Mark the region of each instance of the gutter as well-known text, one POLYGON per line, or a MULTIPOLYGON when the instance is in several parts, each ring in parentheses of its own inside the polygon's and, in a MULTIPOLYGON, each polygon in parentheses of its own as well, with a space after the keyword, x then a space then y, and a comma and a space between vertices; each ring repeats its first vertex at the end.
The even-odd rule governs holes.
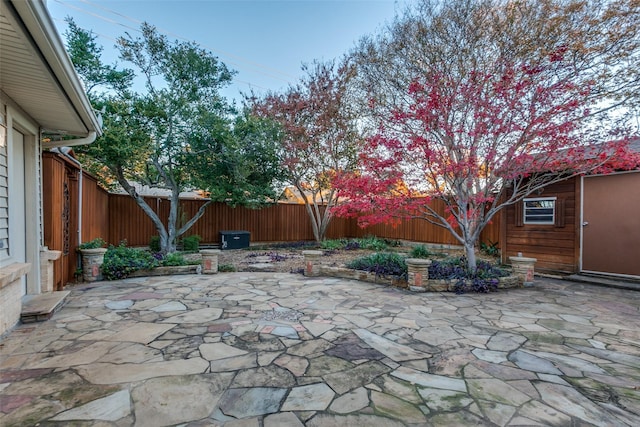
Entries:
MULTIPOLYGON (((89 144, 93 143, 97 137, 97 131, 92 131, 85 137, 80 138, 65 140, 61 140, 42 143, 43 149, 51 149, 63 147, 70 147, 89 144)), ((77 160, 73 159, 76 163, 77 163, 77 160)), ((68 157, 72 159, 69 155, 68 157)))

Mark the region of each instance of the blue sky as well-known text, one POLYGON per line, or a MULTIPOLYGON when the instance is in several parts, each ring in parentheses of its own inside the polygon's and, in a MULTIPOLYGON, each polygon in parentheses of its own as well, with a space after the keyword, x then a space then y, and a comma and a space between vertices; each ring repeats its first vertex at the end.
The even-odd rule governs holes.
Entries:
POLYGON ((66 30, 64 18, 70 15, 80 27, 93 31, 104 48, 104 58, 107 63, 117 60, 117 52, 113 46, 117 37, 127 32, 136 35, 141 22, 145 21, 155 26, 170 38, 193 41, 212 52, 230 68, 237 71, 233 85, 222 93, 229 98, 240 100, 239 94, 254 89, 258 94, 268 90, 282 90, 290 83, 295 83, 302 74, 301 63, 309 63, 315 59, 328 60, 338 57, 352 48, 362 36, 374 33, 394 18, 396 12, 400 12, 408 0, 290 0, 286 1, 258 0, 47 0, 48 8, 60 33, 66 30))

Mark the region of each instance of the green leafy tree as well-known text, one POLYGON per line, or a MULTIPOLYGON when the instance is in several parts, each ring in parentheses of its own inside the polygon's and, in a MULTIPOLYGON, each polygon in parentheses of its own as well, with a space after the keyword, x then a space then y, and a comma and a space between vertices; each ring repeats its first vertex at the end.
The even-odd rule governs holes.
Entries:
POLYGON ((253 130, 242 116, 234 119, 235 111, 218 92, 232 80, 233 73, 214 56, 193 43, 170 41, 152 26, 144 22, 139 38, 127 34, 116 41, 121 59, 134 68, 138 79, 143 80, 145 90, 140 93, 133 90, 133 72, 105 65, 100 60, 101 48, 96 44, 94 35, 71 24, 67 36, 70 54, 88 88, 104 87, 103 91, 91 97, 95 108, 103 113, 105 134, 93 144, 78 149, 90 163, 90 169, 108 184, 122 187, 152 221, 159 233, 161 252, 175 252, 177 240, 204 214, 206 208, 214 201, 255 206, 263 204, 272 193, 271 183, 277 169, 270 166, 269 152, 259 134, 251 136, 246 133, 253 130), (179 218, 179 193, 196 187, 213 195, 192 218, 179 218), (169 190, 170 214, 162 219, 136 190, 136 183, 169 190), (245 157, 243 153, 254 154, 245 157))

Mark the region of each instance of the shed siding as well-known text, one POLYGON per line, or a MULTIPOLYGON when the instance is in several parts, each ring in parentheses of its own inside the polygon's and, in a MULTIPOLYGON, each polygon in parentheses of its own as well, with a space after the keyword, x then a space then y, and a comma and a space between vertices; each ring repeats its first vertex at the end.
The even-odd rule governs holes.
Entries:
POLYGON ((574 273, 578 271, 578 256, 577 245, 579 244, 578 235, 579 207, 576 202, 576 177, 546 187, 540 197, 555 197, 563 202, 563 220, 555 225, 539 225, 527 224, 519 225, 515 214, 523 211, 516 206, 509 206, 505 212, 505 233, 503 246, 503 256, 505 260, 520 253, 527 257, 537 258, 536 269, 543 270, 574 273))

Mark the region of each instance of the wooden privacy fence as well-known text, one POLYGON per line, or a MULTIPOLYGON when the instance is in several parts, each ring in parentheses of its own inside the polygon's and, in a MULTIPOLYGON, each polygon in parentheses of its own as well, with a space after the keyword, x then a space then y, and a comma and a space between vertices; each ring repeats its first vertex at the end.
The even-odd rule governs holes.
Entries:
POLYGON ((81 171, 80 167, 68 157, 49 152, 44 152, 42 161, 43 175, 43 206, 44 244, 52 250, 58 250, 62 252, 61 257, 54 262, 54 281, 53 285, 55 290, 62 290, 64 284, 74 279, 74 274, 78 266, 78 258, 76 250, 79 244, 79 238, 84 242, 109 235, 109 212, 108 208, 110 201, 109 193, 100 187, 94 177, 81 171))
MULTIPOLYGON (((57 153, 43 153, 43 204, 44 244, 52 250, 59 250, 64 253, 54 264, 54 289, 61 290, 66 282, 73 281, 78 264, 76 249, 79 244, 100 237, 113 245, 125 240, 131 246, 146 246, 157 232, 151 221, 129 195, 110 194, 101 188, 94 177, 81 171, 77 163, 57 153)), ((219 231, 238 230, 249 231, 251 242, 281 242, 312 241, 314 237, 305 206, 300 204, 277 204, 257 210, 240 207, 233 208, 223 203, 213 203, 206 210, 204 215, 185 235, 200 235, 204 244, 219 244, 219 231)), ((396 226, 382 225, 360 228, 356 219, 334 218, 330 224, 327 234, 328 238, 353 238, 375 235, 381 238, 448 245, 459 244, 447 230, 430 224, 423 220, 407 220, 396 226)), ((169 202, 166 198, 146 197, 146 201, 165 222, 169 212, 169 202)), ((500 219, 496 217, 493 223, 482 232, 480 242, 499 242, 500 219)), ((182 199, 180 208, 185 219, 191 218, 206 201, 182 199)), ((437 200, 432 202, 439 212, 444 212, 444 204, 437 200)))
MULTIPOLYGON (((306 241, 314 239, 310 221, 304 205, 298 204, 276 204, 258 210, 239 207, 234 208, 222 203, 213 203, 206 209, 205 213, 185 235, 200 235, 203 243, 219 243, 219 231, 236 230, 250 231, 251 242, 269 242, 306 241)), ((327 238, 353 238, 374 235, 383 238, 449 245, 459 244, 447 230, 418 219, 405 221, 396 226, 382 224, 364 228, 358 227, 356 219, 334 218, 330 224, 327 234, 327 238)), ((109 235, 104 238, 114 245, 125 239, 130 246, 144 246, 149 244, 151 237, 157 233, 151 221, 129 195, 109 194, 109 235)), ((167 199, 156 197, 147 197, 146 201, 159 216, 164 219, 168 217, 170 204, 167 199)), ((182 199, 180 207, 181 214, 187 220, 192 217, 205 202, 201 200, 188 200, 182 199)), ((484 230, 480 240, 484 242, 497 242, 499 235, 499 225, 497 219, 484 230)), ((440 201, 431 201, 438 210, 444 212, 444 204, 440 201)))

